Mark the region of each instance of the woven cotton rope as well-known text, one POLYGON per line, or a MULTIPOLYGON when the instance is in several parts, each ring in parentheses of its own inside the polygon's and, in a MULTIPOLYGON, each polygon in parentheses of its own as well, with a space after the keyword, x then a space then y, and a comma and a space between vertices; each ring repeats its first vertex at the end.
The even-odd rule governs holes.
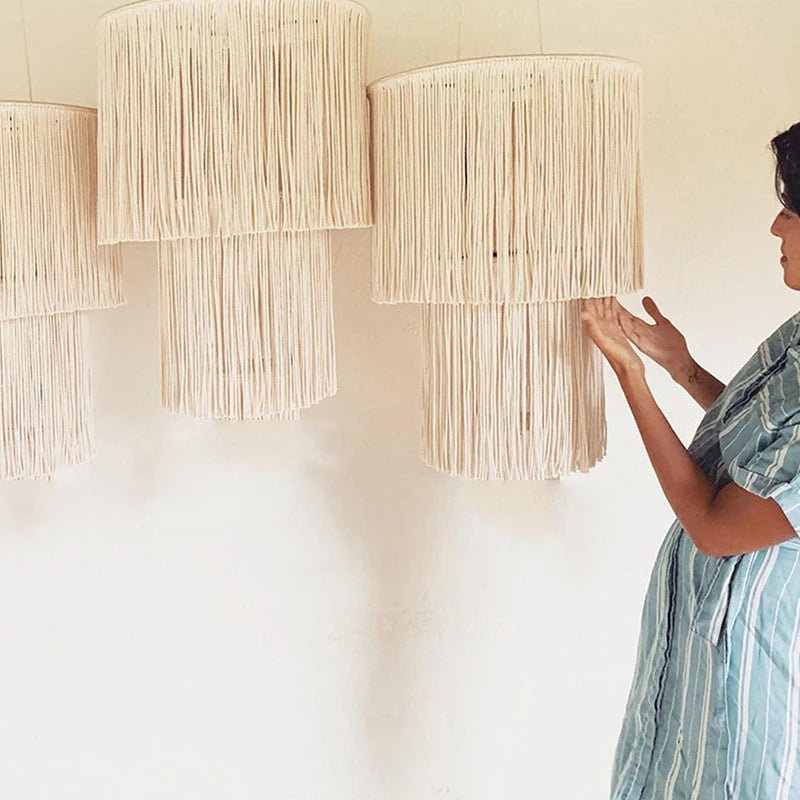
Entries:
POLYGON ((78 464, 93 457, 92 402, 85 313, 68 313, 0 321, 0 479, 47 478, 57 469, 78 464))
POLYGON ((0 269, 0 478, 47 478, 57 469, 78 464, 93 457, 92 400, 85 310, 113 307, 122 303, 120 252, 117 247, 97 246, 97 118, 95 109, 39 103, 0 102, 0 269))
POLYGON ((336 393, 332 287, 328 232, 255 235, 165 242, 160 247, 162 367, 163 404, 167 409, 200 417, 245 419, 280 417, 310 406, 336 393))
POLYGON ((640 133, 641 70, 636 64, 604 56, 524 56, 473 60, 424 68, 379 80, 368 87, 371 114, 374 210, 372 297, 378 303, 422 303, 423 355, 423 459, 435 469, 475 479, 547 479, 590 469, 605 455, 606 435, 601 361, 579 321, 579 299, 634 291, 642 287, 643 268, 640 133))
POLYGON ((120 254, 117 247, 97 247, 96 212, 97 197, 96 176, 96 112, 92 109, 41 104, 2 102, 0 106, 0 227, 0 319, 111 307, 122 303, 120 254))
POLYGON ((577 300, 565 302, 510 305, 427 305, 422 307, 423 355, 423 424, 422 447, 424 461, 438 470, 475 479, 546 479, 589 470, 604 455, 606 447, 605 407, 601 359, 582 329, 577 300))
POLYGON ((365 80, 368 15, 364 7, 346 0, 164 0, 135 4, 107 14, 99 24, 100 166, 100 237, 103 242, 157 240, 276 231, 362 227, 370 224, 365 80))
POLYGON ((162 363, 162 404, 169 410, 206 418, 290 418, 336 391, 328 230, 371 225, 366 84, 366 55, 369 14, 363 6, 347 0, 148 0, 110 12, 100 22, 100 236, 102 241, 160 240, 162 363))
POLYGON ((638 290, 642 282, 642 243, 640 173, 640 67, 619 59, 585 56, 534 56, 470 61, 417 70, 375 82, 369 86, 374 166, 373 300, 383 303, 416 302, 525 302, 598 296, 638 290))

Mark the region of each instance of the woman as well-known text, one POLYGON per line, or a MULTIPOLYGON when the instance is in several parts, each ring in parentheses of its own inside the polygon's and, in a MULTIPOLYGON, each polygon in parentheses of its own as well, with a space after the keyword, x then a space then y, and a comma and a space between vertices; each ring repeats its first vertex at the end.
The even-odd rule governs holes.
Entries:
MULTIPOLYGON (((680 333, 647 297, 642 305, 656 323, 651 325, 625 311, 613 297, 584 301, 582 312, 585 328, 616 373, 664 493, 677 517, 659 552, 645 601, 635 673, 614 762, 612 800, 785 800, 800 798, 800 440, 800 312, 783 324, 764 343, 726 387, 694 362, 680 333), (661 365, 707 410, 689 449, 685 449, 650 394, 639 350, 661 365)), ((780 239, 785 284, 800 291, 800 122, 771 142, 777 160, 776 182, 783 207, 770 231, 780 239)))

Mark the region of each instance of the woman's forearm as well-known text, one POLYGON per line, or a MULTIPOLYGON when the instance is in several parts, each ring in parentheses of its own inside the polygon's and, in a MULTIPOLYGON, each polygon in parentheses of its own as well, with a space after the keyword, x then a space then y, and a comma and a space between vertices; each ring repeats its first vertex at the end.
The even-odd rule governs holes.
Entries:
POLYGON ((670 371, 671 377, 693 397, 704 410, 708 409, 716 400, 725 388, 724 384, 704 369, 687 353, 686 358, 670 371))
POLYGON ((676 516, 701 551, 706 551, 708 545, 705 541, 710 511, 716 492, 715 486, 696 464, 674 431, 654 399, 647 384, 643 370, 635 369, 618 373, 621 386, 632 412, 654 470, 666 497, 676 516))

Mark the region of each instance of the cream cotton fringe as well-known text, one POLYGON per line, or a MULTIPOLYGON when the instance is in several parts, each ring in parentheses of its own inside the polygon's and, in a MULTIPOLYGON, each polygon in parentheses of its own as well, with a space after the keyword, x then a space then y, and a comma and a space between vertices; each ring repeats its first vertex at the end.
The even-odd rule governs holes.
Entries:
POLYGON ((117 247, 98 247, 96 221, 97 185, 97 121, 95 109, 39 103, 1 102, 0 107, 0 181, 5 189, 0 194, 0 479, 47 478, 58 468, 76 465, 93 457, 92 398, 85 310, 113 307, 122 303, 120 252, 117 247))
POLYGON ((642 283, 642 225, 640 179, 640 67, 617 59, 587 56, 538 56, 476 60, 417 70, 370 84, 368 91, 371 109, 375 219, 372 294, 376 302, 526 302, 602 296, 639 290, 642 283))
POLYGON ((82 313, 68 313, 0 321, 0 479, 47 478, 57 469, 78 464, 93 458, 92 400, 87 335, 86 315, 82 313))
POLYGON ((365 83, 368 14, 363 6, 343 0, 166 0, 136 4, 107 14, 99 23, 100 187, 99 224, 101 242, 160 240, 263 232, 360 227, 371 224, 365 83))
POLYGON ((113 307, 122 304, 121 261, 118 247, 97 247, 96 213, 97 201, 97 118, 93 109, 41 104, 2 102, 0 106, 0 183, 4 188, 0 195, 0 319, 113 307))
POLYGON ((160 240, 162 365, 162 399, 166 409, 196 416, 222 418, 297 418, 299 412, 336 391, 328 230, 371 225, 366 85, 366 60, 369 13, 351 0, 165 0, 139 3, 108 13, 99 24, 100 241, 160 240))
POLYGON ((430 466, 450 474, 485 480, 546 479, 589 470, 606 454, 606 428, 602 365, 599 352, 583 332, 578 301, 508 305, 422 305, 423 363, 423 416, 422 456, 430 466))
POLYGON ((581 327, 578 299, 637 291, 643 282, 643 254, 640 139, 641 68, 627 61, 597 56, 522 56, 465 61, 425 68, 379 80, 368 87, 371 117, 374 208, 372 298, 378 303, 422 303, 423 355, 423 460, 438 470, 475 479, 548 479, 590 469, 605 455, 606 433, 601 359, 581 327))
POLYGON ((162 370, 163 406, 169 410, 199 417, 243 419, 266 418, 297 418, 297 412, 336 393, 333 307, 329 236, 327 232, 252 235, 167 242, 160 245, 162 370))

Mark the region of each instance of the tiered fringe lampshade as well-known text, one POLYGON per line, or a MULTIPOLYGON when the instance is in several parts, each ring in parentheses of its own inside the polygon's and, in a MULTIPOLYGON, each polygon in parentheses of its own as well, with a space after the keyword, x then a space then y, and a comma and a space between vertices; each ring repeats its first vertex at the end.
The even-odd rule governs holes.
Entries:
POLYGON ((162 396, 166 409, 195 416, 236 419, 289 417, 336 392, 329 230, 371 225, 365 64, 369 18, 365 8, 348 0, 149 0, 110 12, 100 22, 100 237, 103 242, 158 241, 161 282, 162 396))
POLYGON ((97 185, 97 122, 95 109, 35 103, 1 102, 0 107, 0 357, 0 479, 47 477, 59 468, 78 464, 93 456, 91 384, 85 312, 122 303, 120 258, 117 247, 98 247, 96 221, 97 185))
POLYGON ((636 291, 642 286, 642 221, 640 179, 640 67, 624 60, 587 56, 530 56, 473 60, 425 68, 380 80, 369 87, 372 126, 374 215, 372 295, 377 303, 422 303, 423 355, 423 459, 438 470, 477 479, 545 479, 588 470, 606 454, 606 428, 600 356, 583 332, 579 314, 580 299, 636 291))

